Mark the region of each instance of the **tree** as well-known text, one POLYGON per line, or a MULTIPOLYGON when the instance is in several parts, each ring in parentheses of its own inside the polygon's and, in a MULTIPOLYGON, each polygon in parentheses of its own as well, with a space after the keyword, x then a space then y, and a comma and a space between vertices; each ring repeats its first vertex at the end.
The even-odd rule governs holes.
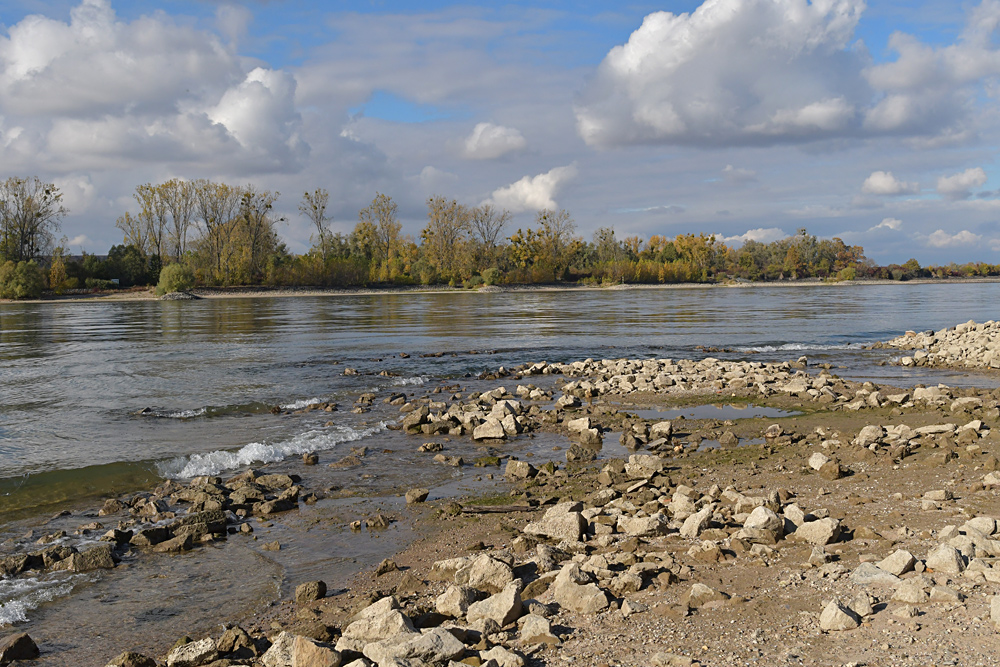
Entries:
POLYGON ((537 262, 549 266, 553 271, 554 277, 558 278, 564 274, 569 264, 570 247, 574 239, 575 224, 568 211, 563 209, 557 212, 544 209, 537 213, 535 221, 538 229, 536 233, 539 245, 540 256, 537 262))
POLYGON ((505 209, 499 211, 491 204, 484 204, 469 210, 470 229, 477 246, 477 259, 481 265, 490 265, 496 258, 496 253, 498 242, 504 228, 509 222, 511 218, 511 212, 505 209))
POLYGON ((423 251, 427 260, 439 276, 447 280, 460 278, 462 259, 461 247, 470 228, 470 214, 468 209, 453 200, 449 201, 440 196, 428 198, 428 223, 421 233, 423 251))
POLYGON ((148 234, 147 236, 148 229, 142 220, 128 212, 126 212, 116 220, 115 226, 123 231, 123 244, 137 249, 144 256, 148 256, 150 248, 148 234))
POLYGON ((228 265, 233 253, 232 237, 238 222, 238 215, 242 193, 240 188, 235 188, 223 183, 216 183, 206 180, 201 180, 194 183, 195 212, 198 222, 203 226, 203 236, 201 240, 210 259, 215 280, 221 282, 225 280, 228 265))
POLYGON ((196 205, 196 198, 195 183, 178 179, 172 179, 159 186, 159 195, 169 212, 172 228, 169 237, 173 260, 177 262, 181 261, 187 249, 187 237, 188 231, 193 223, 196 205))
POLYGON ((244 188, 240 201, 239 218, 244 233, 243 250, 248 269, 249 279, 253 282, 259 282, 263 277, 266 258, 276 244, 276 236, 274 232, 274 225, 276 221, 271 214, 274 204, 281 193, 257 189, 251 184, 244 188))
POLYGON ((317 230, 317 237, 313 244, 320 249, 321 258, 326 262, 330 252, 330 239, 332 235, 327 225, 333 218, 326 215, 329 196, 327 189, 319 188, 312 192, 305 192, 299 205, 298 210, 311 221, 317 230))
POLYGON ((67 211, 62 204, 62 194, 54 184, 44 183, 36 177, 26 178, 12 177, 0 183, 0 261, 11 260, 17 262, 30 261, 46 253, 51 246, 60 221, 67 211))
POLYGON ((0 298, 11 299, 37 298, 41 295, 43 288, 43 273, 34 261, 26 261, 16 262, 9 260, 0 265, 0 298))
POLYGON ((67 280, 66 264, 63 258, 64 251, 62 247, 58 247, 53 250, 51 259, 49 277, 49 287, 58 295, 63 294, 65 284, 67 280))
POLYGON ((377 193, 371 204, 359 212, 359 222, 370 226, 374 234, 375 245, 373 258, 378 266, 380 280, 387 280, 393 277, 392 263, 398 252, 400 241, 399 236, 402 226, 397 217, 398 206, 391 198, 381 193, 377 193))

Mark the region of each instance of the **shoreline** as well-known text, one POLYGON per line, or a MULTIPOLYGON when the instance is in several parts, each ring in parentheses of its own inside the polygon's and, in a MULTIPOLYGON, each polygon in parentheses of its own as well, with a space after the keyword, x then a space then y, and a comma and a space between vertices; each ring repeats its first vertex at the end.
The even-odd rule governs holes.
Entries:
MULTIPOLYGON (((529 292, 583 292, 606 291, 707 289, 799 288, 816 287, 845 288, 851 287, 968 284, 1000 284, 1000 277, 981 277, 977 278, 923 278, 904 281, 884 280, 862 280, 829 282, 817 279, 756 282, 641 284, 589 285, 567 284, 532 285, 506 285, 476 289, 442 286, 398 286, 342 288, 296 287, 264 287, 260 286, 223 288, 199 287, 189 292, 198 299, 283 298, 300 297, 372 296, 386 294, 483 294, 529 292)), ((0 299, 0 305, 15 304, 114 303, 161 301, 151 289, 78 295, 54 296, 46 298, 26 300, 0 299)))
MULTIPOLYGON (((926 545, 927 527, 950 517, 948 492, 939 494, 945 500, 923 501, 920 515, 911 503, 899 519, 912 533, 893 537, 877 518, 901 507, 891 495, 898 489, 913 499, 912 485, 953 487, 958 500, 990 456, 995 467, 1000 449, 1000 414, 989 390, 952 390, 941 407, 934 402, 915 403, 917 392, 839 380, 821 368, 802 375, 796 361, 764 367, 775 389, 761 392, 747 385, 718 388, 715 367, 753 369, 751 362, 678 361, 681 373, 699 377, 691 387, 640 388, 620 378, 615 386, 593 390, 585 383, 597 368, 586 363, 525 366, 489 381, 504 387, 553 374, 564 399, 576 394, 584 400, 557 402, 556 420, 537 412, 529 432, 569 439, 570 447, 551 455, 560 460, 550 473, 537 460, 504 454, 511 509, 498 514, 465 514, 454 497, 440 497, 414 520, 416 540, 397 552, 387 574, 377 575, 365 564, 350 578, 330 583, 334 591, 315 600, 283 601, 220 622, 243 620, 252 636, 278 642, 280 632, 321 634, 310 641, 335 643, 337 631, 345 633, 353 615, 370 603, 394 593, 402 610, 416 621, 448 584, 437 579, 435 562, 453 557, 511 559, 515 571, 527 573, 521 598, 533 600, 529 615, 551 615, 551 637, 540 644, 520 641, 517 626, 492 633, 467 651, 489 652, 498 647, 541 665, 572 658, 578 665, 633 664, 637 652, 651 652, 643 638, 649 626, 668 621, 662 632, 672 635, 669 650, 679 663, 648 655, 645 664, 709 665, 744 664, 746 647, 724 640, 716 616, 726 613, 740 619, 740 632, 771 632, 789 622, 775 603, 790 596, 800 613, 790 633, 795 642, 818 643, 821 648, 802 648, 806 664, 824 665, 822 651, 857 650, 849 632, 811 631, 822 608, 819 593, 779 587, 778 576, 814 558, 788 538, 746 539, 737 532, 739 509, 707 522, 697 540, 677 539, 678 524, 667 530, 635 533, 653 581, 643 575, 626 586, 612 558, 627 558, 633 523, 597 521, 609 505, 607 493, 649 504, 662 489, 676 506, 678 494, 717 510, 726 504, 717 491, 728 486, 739 498, 754 496, 755 488, 787 488, 790 496, 778 503, 820 512, 817 505, 851 530, 849 537, 822 547, 826 560, 800 571, 843 586, 850 568, 892 548, 926 545), (597 613, 567 607, 550 575, 529 574, 534 545, 547 543, 537 537, 526 541, 525 523, 538 520, 562 501, 583 501, 591 533, 580 543, 585 564, 598 563, 586 572, 615 601, 597 613), (742 405, 766 405, 786 412, 782 415, 674 421, 674 432, 660 448, 633 425, 657 423, 655 416, 630 417, 636 410, 658 410, 674 405, 710 405, 735 401, 742 405), (906 423, 922 429, 949 419, 960 423, 977 417, 985 421, 973 442, 950 459, 952 431, 929 430, 903 446, 876 439, 871 448, 856 446, 855 432, 867 423, 906 423), (603 440, 604 456, 593 462, 571 458, 584 441, 603 440), (707 585, 716 597, 702 607, 680 598, 694 585, 707 585), (747 445, 702 449, 703 442, 730 437, 747 445), (582 417, 597 427, 578 434, 566 425, 582 417), (660 466, 635 478, 627 466, 650 465, 657 458, 660 466), (816 454, 836 463, 835 469, 812 464, 816 454), (630 432, 635 446, 623 447, 612 443, 619 431, 623 446, 630 432), (835 401, 824 400, 817 387, 834 389, 835 401), (672 628, 682 621, 689 630, 679 637, 672 628), (770 424, 780 424, 778 435, 755 441, 773 430, 770 424), (879 538, 865 538, 858 530, 866 528, 879 538), (957 415, 951 395, 962 407, 957 415), (866 493, 865 503, 853 500, 866 493)), ((878 593, 879 612, 855 632, 874 637, 894 628, 900 615, 883 611, 893 604, 886 593, 878 593)), ((916 612, 925 629, 952 628, 930 608, 916 612)), ((780 656, 755 644, 761 662, 773 664, 780 656)), ((428 387, 415 402, 434 398, 428 387)), ((984 642, 977 628, 969 641, 984 642)), ((340 653, 354 657, 346 643, 340 653)), ((488 500, 502 503, 500 492, 488 500)), ((525 395, 523 405, 536 405, 525 395)), ((958 586, 947 579, 938 585, 958 586)), ((284 514, 268 520, 280 523, 284 514)))

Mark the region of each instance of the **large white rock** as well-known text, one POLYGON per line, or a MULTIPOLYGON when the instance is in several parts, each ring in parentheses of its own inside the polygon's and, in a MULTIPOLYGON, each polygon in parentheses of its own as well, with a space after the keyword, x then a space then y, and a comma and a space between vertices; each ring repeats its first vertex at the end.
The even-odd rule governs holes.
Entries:
POLYGON ((436 599, 436 609, 438 613, 455 618, 460 618, 464 616, 470 605, 476 601, 476 590, 471 588, 462 586, 450 585, 447 590, 436 599))
POLYGON ((877 567, 896 576, 900 576, 913 568, 916 562, 916 560, 910 552, 903 550, 898 550, 878 563, 877 567))
POLYGON ((937 572, 956 575, 961 573, 965 568, 965 564, 961 553, 954 547, 948 544, 942 544, 929 553, 925 563, 927 567, 937 572))
POLYGON ((826 607, 823 611, 820 617, 820 626, 823 631, 843 631, 857 628, 860 624, 860 620, 852 610, 844 605, 838 600, 834 598, 826 607))
POLYGON ((498 592, 514 580, 513 571, 509 565, 486 554, 481 554, 465 567, 458 570, 455 575, 455 584, 493 593, 498 592))
POLYGON ((841 531, 841 526, 839 520, 829 517, 820 520, 807 522, 798 527, 793 535, 796 540, 803 541, 812 544, 821 546, 835 542, 839 539, 841 531))
POLYGON ((589 583, 589 577, 580 570, 579 564, 574 562, 565 565, 553 583, 552 588, 555 600, 563 607, 581 613, 596 613, 606 608, 609 603, 607 594, 594 583, 589 583))
POLYGON ((167 658, 167 667, 197 667, 213 661, 217 655, 217 649, 214 639, 210 638, 205 639, 180 646, 171 651, 167 658))
POLYGON ((470 605, 466 614, 469 624, 481 619, 487 618, 493 620, 502 627, 507 626, 521 616, 523 612, 522 601, 520 596, 521 584, 520 579, 509 583, 504 589, 488 598, 470 605))
POLYGON ((716 507, 716 504, 708 504, 699 511, 687 517, 684 522, 680 530, 680 536, 685 538, 694 539, 706 528, 712 517, 716 507))
POLYGON ((557 541, 567 540, 575 542, 580 540, 587 526, 587 521, 580 512, 581 507, 579 503, 568 502, 558 504, 546 511, 545 515, 538 521, 527 524, 522 531, 527 534, 548 538, 557 541))

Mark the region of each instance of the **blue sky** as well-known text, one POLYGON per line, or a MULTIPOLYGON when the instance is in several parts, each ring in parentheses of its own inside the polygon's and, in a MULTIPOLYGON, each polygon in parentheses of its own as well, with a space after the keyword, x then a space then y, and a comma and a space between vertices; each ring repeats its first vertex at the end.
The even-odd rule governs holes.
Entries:
POLYGON ((37 174, 61 186, 71 212, 62 226, 72 248, 100 252, 120 239, 113 220, 134 206, 130 194, 137 184, 177 177, 247 182, 282 191, 283 236, 294 251, 307 249, 310 230, 296 212, 298 192, 321 186, 330 189, 337 231, 348 231, 377 190, 398 200, 406 232, 418 237, 428 196, 441 194, 474 206, 488 200, 515 212, 515 226, 528 224, 539 207, 567 208, 582 236, 609 225, 621 235, 716 233, 733 243, 780 238, 800 228, 862 245, 877 262, 1000 260, 1000 183, 995 162, 1000 126, 994 90, 1000 73, 996 29, 1000 22, 1000 1, 968 2, 877 0, 709 0, 702 2, 342 2, 76 1, 0 1, 0 176, 37 174))

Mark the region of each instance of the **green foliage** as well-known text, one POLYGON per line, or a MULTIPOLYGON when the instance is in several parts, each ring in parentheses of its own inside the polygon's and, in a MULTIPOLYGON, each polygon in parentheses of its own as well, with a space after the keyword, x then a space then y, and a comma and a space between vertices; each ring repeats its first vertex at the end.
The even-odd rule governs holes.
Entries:
POLYGON ((9 299, 19 299, 38 298, 42 293, 44 285, 44 276, 42 271, 34 261, 26 261, 16 262, 9 260, 0 266, 0 298, 9 299))
POLYGON ((195 278, 194 273, 189 266, 183 263, 174 263, 165 267, 160 271, 158 283, 156 289, 156 293, 161 296, 168 293, 187 291, 194 287, 195 283, 195 278))
POLYGON ((491 286, 499 284, 501 277, 501 271, 496 267, 491 267, 482 270, 481 275, 483 283, 491 286))
POLYGON ((109 290, 115 287, 111 280, 92 277, 85 278, 84 284, 87 289, 105 290, 109 290))

